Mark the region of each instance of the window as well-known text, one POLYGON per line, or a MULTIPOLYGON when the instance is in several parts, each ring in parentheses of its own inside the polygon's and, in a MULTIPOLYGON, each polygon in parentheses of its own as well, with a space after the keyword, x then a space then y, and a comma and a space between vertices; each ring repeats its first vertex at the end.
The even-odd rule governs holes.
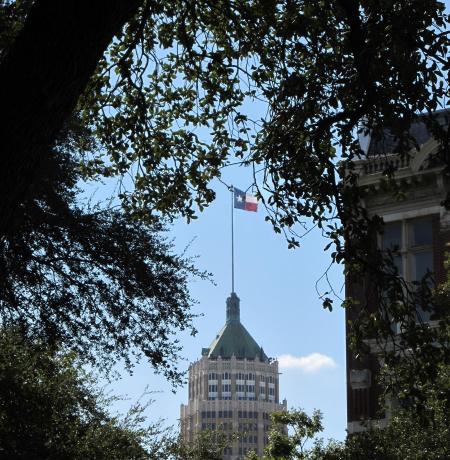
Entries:
MULTIPOLYGON (((431 218, 421 218, 423 219, 408 220, 392 223, 385 225, 381 239, 381 248, 386 251, 390 252, 394 264, 399 276, 402 276, 407 282, 421 282, 426 275, 434 270, 433 251, 432 222, 431 218)), ((419 321, 430 321, 431 312, 423 308, 419 303, 416 307, 416 313, 419 321)), ((431 276, 428 282, 433 283, 431 276)))
MULTIPOLYGON (((231 383, 222 383, 221 390, 221 399, 224 400, 231 400, 232 393, 231 392, 231 383)), ((221 381, 224 382, 224 380, 221 381)))
POLYGON ((251 400, 255 400, 255 388, 254 381, 252 381, 252 384, 248 384, 249 381, 247 381, 246 390, 248 399, 251 400))
POLYGON ((213 400, 217 399, 218 393, 218 385, 216 384, 209 384, 208 387, 208 400, 213 400))
MULTIPOLYGON (((244 380, 242 379, 240 379, 236 385, 236 398, 239 400, 244 400, 246 399, 245 388, 244 380)), ((245 375, 243 374, 237 374, 237 377, 245 375)))

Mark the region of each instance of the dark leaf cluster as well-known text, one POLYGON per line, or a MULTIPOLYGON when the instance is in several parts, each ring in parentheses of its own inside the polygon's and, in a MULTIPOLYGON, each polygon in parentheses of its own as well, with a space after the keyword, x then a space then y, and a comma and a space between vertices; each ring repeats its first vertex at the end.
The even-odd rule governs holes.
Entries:
POLYGON ((94 376, 85 372, 73 353, 64 353, 60 350, 50 349, 44 342, 27 340, 16 330, 1 329, 0 337, 0 459, 34 459, 38 460, 69 459, 159 459, 163 456, 166 437, 158 424, 145 426, 143 415, 144 406, 135 404, 123 418, 109 414, 115 398, 104 394, 94 376))
POLYGON ((79 133, 72 127, 69 134, 53 149, 48 158, 41 166, 45 178, 31 188, 29 199, 23 204, 21 218, 17 219, 14 231, 0 242, 0 319, 3 326, 14 325, 31 337, 39 337, 52 345, 63 345, 76 352, 78 357, 107 368, 116 361, 123 360, 129 368, 135 358, 145 356, 157 371, 162 372, 176 383, 182 376, 174 367, 180 347, 173 335, 184 329, 195 334, 190 309, 193 302, 187 290, 187 283, 191 276, 205 276, 195 269, 190 261, 174 254, 171 243, 164 236, 164 227, 160 222, 149 225, 132 219, 116 206, 91 205, 80 194, 76 184, 80 179, 80 170, 71 151, 75 138, 84 137, 84 142, 89 142, 89 137, 81 128, 79 133))

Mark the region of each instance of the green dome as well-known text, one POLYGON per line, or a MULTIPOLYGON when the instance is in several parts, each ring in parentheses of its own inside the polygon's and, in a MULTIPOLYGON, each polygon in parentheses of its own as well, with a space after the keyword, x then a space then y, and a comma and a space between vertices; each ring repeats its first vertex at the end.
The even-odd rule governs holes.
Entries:
POLYGON ((202 350, 202 355, 211 358, 216 358, 220 357, 226 359, 230 359, 233 355, 237 358, 242 358, 253 359, 258 358, 262 361, 268 362, 268 358, 261 347, 257 343, 250 334, 240 322, 240 301, 234 291, 227 300, 227 320, 225 325, 219 332, 211 344, 210 347, 202 350))

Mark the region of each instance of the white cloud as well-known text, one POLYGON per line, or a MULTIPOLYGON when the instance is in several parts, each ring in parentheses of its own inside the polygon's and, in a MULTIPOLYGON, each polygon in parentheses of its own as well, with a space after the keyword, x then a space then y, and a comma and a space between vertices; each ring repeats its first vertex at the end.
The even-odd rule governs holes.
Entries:
POLYGON ((289 354, 284 354, 278 357, 279 365, 281 369, 299 369, 307 373, 312 373, 317 372, 324 369, 332 369, 337 367, 336 362, 330 357, 326 355, 316 352, 306 356, 301 357, 297 357, 289 354))

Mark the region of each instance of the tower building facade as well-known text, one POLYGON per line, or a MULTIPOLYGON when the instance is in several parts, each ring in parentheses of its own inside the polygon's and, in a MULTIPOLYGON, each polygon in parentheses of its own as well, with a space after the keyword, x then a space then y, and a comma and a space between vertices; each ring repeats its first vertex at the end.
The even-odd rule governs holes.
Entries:
POLYGON ((261 456, 268 441, 268 434, 270 427, 270 413, 287 410, 287 401, 279 402, 279 381, 278 362, 267 357, 262 347, 258 345, 240 321, 240 301, 234 291, 226 301, 226 322, 223 328, 219 331, 209 347, 202 349, 202 357, 189 367, 189 400, 187 405, 181 405, 181 427, 183 439, 188 442, 192 442, 198 433, 204 430, 220 430, 229 435, 231 440, 224 453, 224 460, 242 459, 248 451, 253 450, 261 456), (231 438, 231 434, 238 434, 236 438, 231 438))

